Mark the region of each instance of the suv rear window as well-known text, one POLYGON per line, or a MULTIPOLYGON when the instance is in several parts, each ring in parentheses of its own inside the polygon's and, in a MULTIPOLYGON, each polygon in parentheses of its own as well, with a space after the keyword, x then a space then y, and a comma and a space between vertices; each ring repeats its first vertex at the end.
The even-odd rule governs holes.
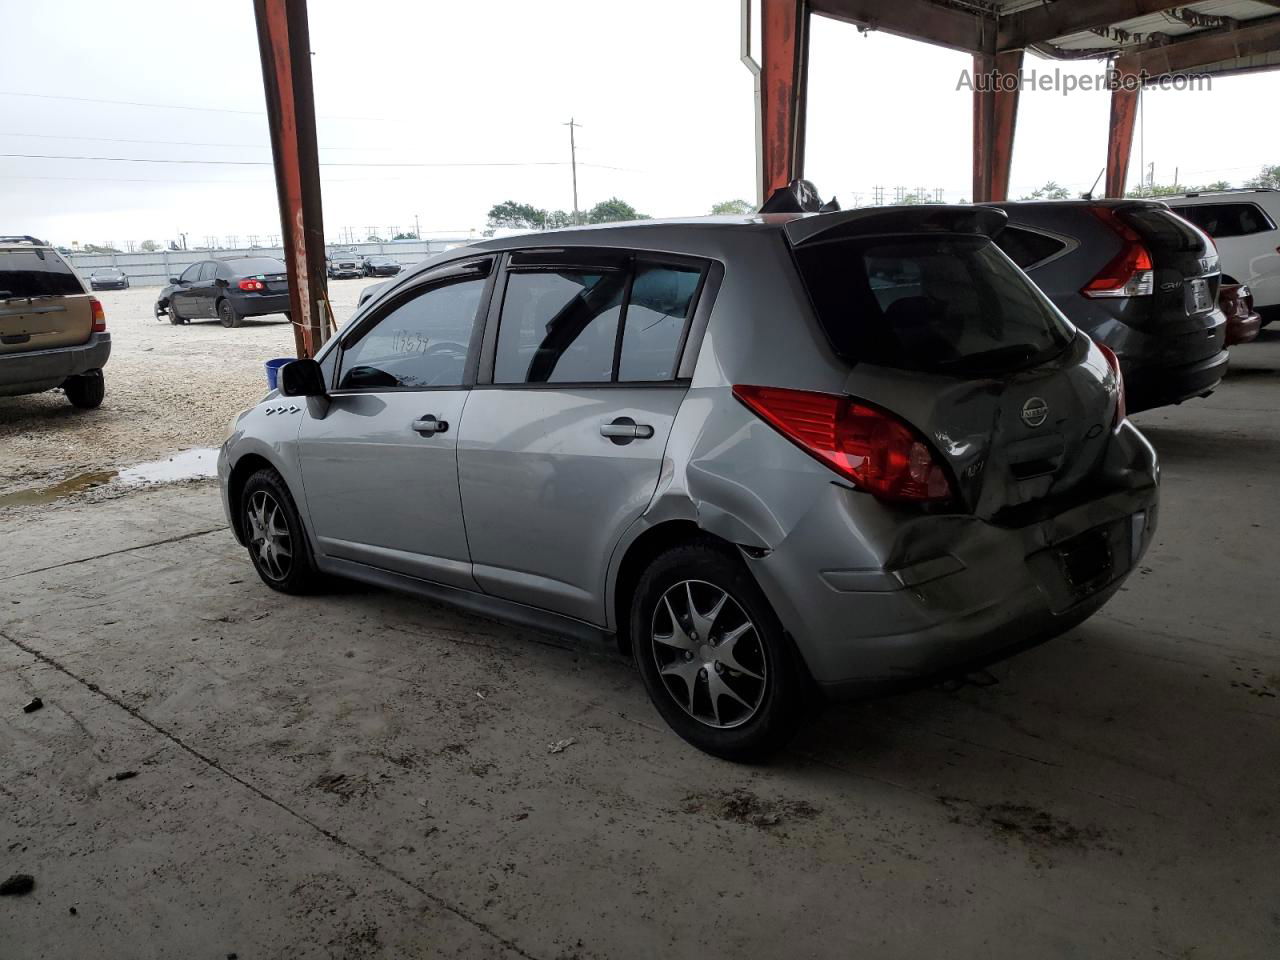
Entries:
POLYGON ((1175 213, 1194 224, 1214 238, 1227 238, 1250 235, 1276 230, 1276 225, 1260 207, 1253 203, 1236 202, 1230 203, 1188 205, 1173 207, 1175 213))
POLYGON ((796 259, 820 321, 837 352, 845 359, 898 368, 957 375, 1002 373, 1032 365, 1059 353, 1073 338, 1075 329, 987 237, 958 235, 846 239, 797 247, 796 259))
POLYGON ((50 250, 20 249, 0 251, 0 299, 16 297, 64 296, 81 294, 85 292, 79 279, 62 258, 50 250))
POLYGON ((1209 252, 1210 243, 1204 233, 1172 211, 1158 208, 1119 209, 1118 214, 1142 235, 1143 239, 1161 250, 1168 252, 1186 252, 1199 254, 1209 252))

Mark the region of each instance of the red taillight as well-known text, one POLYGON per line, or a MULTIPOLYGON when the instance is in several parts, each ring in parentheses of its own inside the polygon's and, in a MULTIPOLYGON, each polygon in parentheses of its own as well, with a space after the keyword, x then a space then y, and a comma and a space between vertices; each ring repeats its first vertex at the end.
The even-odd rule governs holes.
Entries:
POLYGON ((1122 239, 1124 244, 1121 250, 1081 291, 1084 295, 1092 297, 1124 297, 1150 295, 1154 290, 1153 262, 1149 252, 1142 242, 1141 237, 1109 208, 1092 206, 1091 211, 1122 239))
POLYGON ((734 385, 733 395, 797 446, 854 483, 858 487, 883 500, 924 502, 950 499, 951 491, 947 475, 926 444, 912 429, 892 415, 846 396, 765 386, 734 385))
POLYGON ((240 280, 238 285, 240 290, 249 291, 261 291, 265 289, 265 285, 261 280, 249 278, 240 280))
POLYGON ((1113 426, 1117 426, 1127 417, 1124 382, 1119 359, 1115 352, 1105 344, 1095 341, 1096 345, 1104 356, 1115 378, 1117 395, 1117 406, 1113 426))
POLYGON ((106 332, 107 328, 105 312, 101 303, 97 298, 91 297, 90 302, 92 323, 91 332, 98 333, 106 332))

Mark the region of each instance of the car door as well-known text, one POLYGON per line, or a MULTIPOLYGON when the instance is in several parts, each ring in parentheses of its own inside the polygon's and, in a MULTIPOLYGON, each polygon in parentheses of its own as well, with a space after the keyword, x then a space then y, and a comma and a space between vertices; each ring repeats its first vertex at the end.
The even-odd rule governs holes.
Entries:
POLYGON ((707 264, 680 258, 650 259, 624 251, 569 250, 516 252, 509 256, 491 309, 477 386, 468 402, 459 434, 459 481, 475 580, 488 593, 603 625, 605 569, 622 533, 645 510, 658 484, 666 442, 688 384, 678 367, 707 264))
POLYGON ((193 299, 193 288, 199 277, 202 264, 196 263, 184 270, 178 279, 178 283, 170 294, 170 304, 177 307, 179 314, 183 317, 190 318, 200 316, 196 309, 193 299))
POLYGON ((215 278, 219 264, 215 261, 207 261, 202 264, 198 278, 192 287, 191 297, 199 317, 212 318, 218 316, 215 309, 216 295, 216 287, 215 278))
POLYGON ((300 424, 298 450, 307 506, 318 550, 329 556, 453 586, 475 589, 459 497, 456 456, 458 429, 479 349, 479 319, 491 293, 492 256, 441 267, 390 296, 342 338, 327 410, 308 408, 300 424))

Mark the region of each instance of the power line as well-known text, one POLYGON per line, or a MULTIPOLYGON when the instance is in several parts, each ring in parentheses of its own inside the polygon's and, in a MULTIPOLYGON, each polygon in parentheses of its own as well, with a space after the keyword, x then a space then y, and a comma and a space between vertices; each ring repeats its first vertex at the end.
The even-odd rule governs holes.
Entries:
MULTIPOLYGON (((47 159, 161 164, 273 167, 272 161, 186 159, 33 154, 21 153, 0 153, 0 158, 47 159)), ((507 161, 487 161, 483 162, 320 162, 320 167, 366 167, 433 168, 499 167, 546 167, 571 165, 565 161, 539 161, 529 162, 507 161)), ((620 167, 583 162, 579 165, 618 171, 628 170, 620 167)))
MULTIPOLYGON (((254 143, 207 142, 131 138, 98 137, 75 135, 55 135, 0 131, 0 137, 15 137, 54 140, 67 140, 115 143, 165 145, 268 150, 270 146, 268 142, 254 143)), ((398 147, 374 146, 336 146, 320 145, 319 150, 384 152, 404 148, 398 147)))
MULTIPOLYGON (((169 109, 260 116, 265 115, 265 110, 243 110, 227 108, 108 99, 31 93, 14 91, 0 91, 0 95, 7 96, 103 104, 108 104, 159 109, 169 109)), ((322 119, 353 120, 366 120, 388 122, 393 118, 369 116, 325 115, 317 118, 322 119)))

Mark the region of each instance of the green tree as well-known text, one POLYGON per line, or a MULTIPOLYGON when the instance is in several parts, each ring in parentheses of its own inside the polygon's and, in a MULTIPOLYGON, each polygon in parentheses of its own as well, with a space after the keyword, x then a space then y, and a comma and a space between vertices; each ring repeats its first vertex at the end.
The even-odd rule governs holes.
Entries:
POLYGON ((1068 189, 1051 180, 1030 194, 1019 198, 1021 200, 1049 200, 1068 199, 1072 196, 1068 189))
POLYGON ((615 196, 596 204, 586 214, 586 221, 593 224, 650 219, 647 215, 638 213, 635 208, 615 196))
POLYGON ((711 215, 742 215, 754 213, 756 208, 754 204, 742 199, 734 199, 715 203, 711 208, 711 215))
POLYGON ((410 231, 408 232, 401 232, 394 235, 393 240, 418 240, 419 238, 417 233, 410 231))
POLYGON ((115 247, 111 245, 100 245, 89 243, 85 243, 82 249, 86 253, 119 253, 120 251, 115 247))
POLYGON ((519 229, 546 229, 549 211, 531 205, 509 200, 494 205, 489 209, 487 226, 494 229, 500 228, 519 229))
POLYGON ((365 242, 375 242, 380 243, 385 242, 383 238, 375 234, 370 233, 367 238, 365 242))
POLYGON ((1245 182, 1245 187, 1280 189, 1280 165, 1263 166, 1259 175, 1245 182))
POLYGON ((145 252, 154 252, 160 249, 160 245, 156 242, 148 239, 143 241, 140 245, 140 249, 145 252))

